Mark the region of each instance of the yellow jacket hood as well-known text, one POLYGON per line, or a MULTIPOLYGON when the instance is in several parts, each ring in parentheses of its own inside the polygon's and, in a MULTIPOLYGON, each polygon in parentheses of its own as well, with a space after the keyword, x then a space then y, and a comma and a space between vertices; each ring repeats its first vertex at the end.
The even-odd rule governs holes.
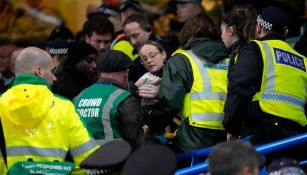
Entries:
POLYGON ((47 116, 50 110, 54 104, 54 97, 52 93, 46 85, 19 84, 19 85, 14 86, 4 93, 0 99, 1 117, 4 117, 18 126, 30 129, 35 127, 41 123, 43 119, 47 116))

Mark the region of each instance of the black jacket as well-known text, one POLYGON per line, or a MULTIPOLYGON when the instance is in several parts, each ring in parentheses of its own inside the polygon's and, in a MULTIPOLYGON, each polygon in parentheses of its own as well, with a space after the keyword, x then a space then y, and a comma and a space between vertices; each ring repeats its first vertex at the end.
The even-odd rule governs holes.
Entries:
POLYGON ((83 90, 91 85, 97 80, 96 77, 90 78, 82 72, 78 70, 75 66, 76 65, 72 65, 69 63, 65 62, 63 66, 63 67, 62 71, 57 74, 56 75, 57 80, 54 85, 53 90, 53 92, 63 96, 71 100, 75 97, 83 90))

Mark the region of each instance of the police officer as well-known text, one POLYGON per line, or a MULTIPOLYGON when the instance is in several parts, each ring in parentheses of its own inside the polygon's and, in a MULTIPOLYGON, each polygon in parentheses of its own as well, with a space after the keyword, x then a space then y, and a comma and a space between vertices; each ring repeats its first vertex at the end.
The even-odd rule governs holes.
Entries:
POLYGON ((97 65, 99 79, 95 84, 85 89, 74 99, 74 103, 78 111, 88 127, 88 129, 99 144, 103 144, 110 141, 118 139, 125 139, 135 148, 143 144, 144 136, 144 132, 142 127, 144 124, 139 102, 127 89, 128 68, 132 66, 132 62, 126 54, 120 51, 112 50, 103 54, 98 57, 97 65))
POLYGON ((307 60, 304 56, 293 50, 289 44, 285 42, 285 37, 288 33, 289 17, 281 9, 271 6, 263 9, 261 13, 257 18, 256 33, 259 39, 251 42, 241 50, 236 63, 229 72, 229 79, 227 99, 224 108, 225 116, 223 124, 228 133, 228 140, 237 139, 242 128, 242 121, 247 129, 248 134, 256 136, 251 140, 255 143, 259 144, 273 141, 306 131, 306 127, 307 122, 305 114, 305 106, 307 98, 306 89, 307 78, 306 69, 307 60))

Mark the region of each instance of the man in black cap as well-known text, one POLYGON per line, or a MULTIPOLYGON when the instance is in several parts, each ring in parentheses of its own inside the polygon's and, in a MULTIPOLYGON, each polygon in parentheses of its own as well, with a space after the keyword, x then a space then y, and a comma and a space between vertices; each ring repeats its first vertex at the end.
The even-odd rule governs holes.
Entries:
POLYGON ((306 131, 306 127, 307 121, 305 113, 307 97, 306 90, 307 79, 306 68, 307 60, 304 56, 293 50, 289 44, 285 42, 285 37, 288 32, 287 26, 289 25, 290 21, 287 15, 281 9, 271 6, 263 9, 257 19, 256 34, 259 39, 250 42, 250 44, 240 50, 235 65, 229 70, 228 77, 228 90, 226 102, 224 107, 225 117, 223 121, 223 125, 228 133, 227 140, 237 139, 242 133, 242 122, 247 129, 248 134, 255 136, 250 140, 257 144, 261 144, 270 142, 301 133, 306 131))
POLYGON ((169 6, 174 7, 176 7, 176 10, 178 17, 179 22, 184 23, 185 23, 191 19, 195 16, 199 14, 204 12, 204 10, 201 3, 203 1, 201 0, 172 0, 169 2, 169 6))
POLYGON ((99 56, 97 62, 97 66, 99 79, 95 84, 87 88, 83 91, 74 99, 74 103, 80 115, 87 125, 89 131, 99 144, 103 144, 112 140, 119 139, 125 139, 131 144, 134 149, 142 145, 144 141, 144 132, 142 128, 144 124, 143 117, 141 113, 140 104, 135 96, 127 90, 128 69, 133 64, 129 57, 121 51, 112 50, 99 56))

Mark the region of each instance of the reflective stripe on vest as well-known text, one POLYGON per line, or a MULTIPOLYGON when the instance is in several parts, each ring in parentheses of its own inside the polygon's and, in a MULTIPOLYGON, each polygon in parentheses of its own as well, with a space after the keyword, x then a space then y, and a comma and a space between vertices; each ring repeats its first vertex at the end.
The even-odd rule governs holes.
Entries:
POLYGON ((104 131, 105 137, 105 139, 104 139, 106 142, 114 139, 113 134, 113 130, 111 125, 110 116, 110 112, 113 106, 113 104, 117 97, 126 92, 124 91, 126 90, 118 89, 114 91, 109 97, 103 108, 102 119, 102 123, 104 131))
MULTIPOLYGON (((191 101, 198 100, 220 100, 225 101, 226 97, 226 93, 222 92, 212 92, 211 87, 211 78, 209 75, 208 71, 205 66, 201 66, 208 62, 207 61, 203 59, 202 60, 197 57, 191 50, 185 52, 195 61, 198 68, 201 74, 202 79, 204 88, 205 89, 201 92, 190 92, 190 95, 191 101)), ((209 112, 201 113, 193 113, 191 114, 192 120, 193 122, 208 121, 219 121, 221 122, 223 120, 224 114, 222 110, 221 113, 207 113, 209 112)))
POLYGON ((227 94, 223 92, 191 92, 190 96, 191 98, 191 100, 197 100, 201 99, 210 100, 215 100, 226 99, 227 94))
POLYGON ((192 114, 192 120, 196 122, 203 121, 222 121, 224 117, 224 114, 222 113, 201 113, 199 114, 192 114))
POLYGON ((298 107, 302 109, 303 111, 304 109, 304 101, 300 100, 299 98, 295 97, 285 94, 273 92, 265 92, 261 94, 261 99, 265 100, 269 100, 278 101, 286 103, 297 106, 298 107))
POLYGON ((228 72, 223 72, 228 70, 229 59, 226 59, 217 64, 210 63, 203 59, 201 59, 190 50, 178 50, 173 54, 179 53, 185 55, 191 63, 194 79, 193 85, 190 93, 186 94, 183 111, 183 116, 189 118, 190 125, 198 127, 223 130, 222 124, 221 123, 224 117, 222 106, 226 98, 226 85, 227 73, 228 72), (212 67, 213 71, 218 71, 219 75, 225 78, 224 90, 220 90, 220 85, 212 84, 217 80, 212 80, 209 74, 213 72, 208 72, 210 67, 212 67), (217 88, 218 86, 219 91, 213 91, 211 87, 217 88), (223 74, 225 73, 225 77, 223 74))
POLYGON ((303 101, 296 97, 286 94, 279 93, 275 92, 275 68, 273 62, 273 56, 272 58, 273 53, 272 53, 268 44, 264 42, 258 42, 262 44, 263 48, 264 51, 267 58, 266 60, 267 68, 267 77, 273 77, 269 79, 265 82, 266 90, 266 92, 263 92, 261 95, 261 99, 266 100, 271 100, 278 101, 286 103, 300 107, 303 111, 304 109, 304 101, 303 101))
POLYGON ((83 154, 84 153, 85 153, 95 148, 97 145, 95 141, 95 140, 92 139, 87 142, 74 148, 70 149, 70 150, 72 157, 75 157, 83 154))
POLYGON ((10 146, 12 147, 7 147, 6 152, 7 150, 7 156, 22 156, 29 155, 45 157, 53 157, 58 158, 65 159, 67 152, 68 151, 58 148, 43 148, 28 146, 10 146))
POLYGON ((296 122, 302 125, 306 125, 307 121, 304 112, 304 107, 306 103, 306 91, 307 75, 306 71, 301 67, 305 67, 306 61, 303 56, 300 55, 284 42, 275 40, 270 40, 266 41, 253 41, 259 45, 262 54, 263 64, 264 64, 261 88, 260 92, 257 92, 255 96, 253 97, 253 101, 259 101, 260 106, 263 111, 267 113, 288 119, 296 122), (290 77, 291 79, 300 81, 299 86, 295 87, 296 85, 292 83, 287 84, 282 82, 291 81, 290 77), (303 62, 300 68, 297 65, 299 61, 295 62, 294 59, 298 59, 303 62), (286 58, 288 62, 284 62, 286 58), (277 76, 281 74, 283 76, 277 76), (292 59, 292 62, 289 60, 292 59))

